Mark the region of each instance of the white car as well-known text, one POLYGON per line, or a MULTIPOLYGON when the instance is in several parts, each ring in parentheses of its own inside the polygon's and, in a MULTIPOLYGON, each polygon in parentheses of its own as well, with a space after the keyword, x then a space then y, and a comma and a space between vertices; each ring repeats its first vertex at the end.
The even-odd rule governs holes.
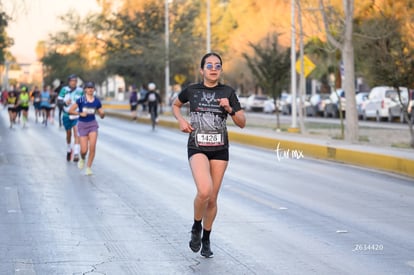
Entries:
MULTIPOLYGON (((378 86, 373 88, 372 88, 366 101, 362 114, 363 119, 374 118, 378 121, 380 121, 385 118, 389 121, 392 121, 394 117, 401 117, 401 104, 399 100, 397 90, 392 87, 382 86, 378 86)), ((403 103, 408 104, 408 89, 404 87, 399 87, 400 92, 403 103)))
POLYGON ((241 108, 244 109, 246 108, 246 104, 247 100, 248 97, 244 96, 237 96, 240 104, 241 108))
POLYGON ((346 105, 345 96, 345 91, 341 89, 337 89, 336 91, 332 91, 328 98, 323 99, 321 102, 321 107, 323 111, 323 116, 326 117, 330 117, 337 118, 339 115, 339 103, 340 101, 341 111, 345 113, 345 103, 346 105))
POLYGON ((256 111, 263 112, 265 108, 265 103, 271 99, 267 96, 261 95, 252 95, 248 97, 246 101, 246 110, 249 111, 256 111))

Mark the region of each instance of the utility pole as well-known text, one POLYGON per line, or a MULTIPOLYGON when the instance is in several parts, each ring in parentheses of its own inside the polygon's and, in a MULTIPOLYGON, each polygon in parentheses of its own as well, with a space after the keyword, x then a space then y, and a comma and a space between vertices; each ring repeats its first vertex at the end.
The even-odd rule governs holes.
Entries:
POLYGON ((207 0, 207 22, 206 31, 206 47, 207 53, 211 52, 211 30, 210 7, 210 0, 207 0))
POLYGON ((292 106, 291 110, 292 122, 291 127, 287 130, 290 132, 298 132, 297 124, 296 97, 296 72, 295 68, 296 58, 296 47, 295 38, 296 34, 295 21, 295 0, 291 0, 291 93, 292 101, 291 106, 292 106))
POLYGON ((169 58, 169 2, 172 0, 165 0, 165 100, 167 104, 168 102, 168 92, 170 84, 170 80, 169 82, 170 77, 169 58))

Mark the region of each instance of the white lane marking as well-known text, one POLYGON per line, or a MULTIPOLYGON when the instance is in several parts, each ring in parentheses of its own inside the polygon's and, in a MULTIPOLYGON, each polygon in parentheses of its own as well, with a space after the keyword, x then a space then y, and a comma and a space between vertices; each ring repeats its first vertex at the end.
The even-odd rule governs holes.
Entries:
POLYGON ((346 230, 337 230, 336 233, 348 233, 348 231, 346 230))
POLYGON ((414 268, 414 261, 408 261, 406 264, 414 268))
POLYGON ((33 263, 31 259, 15 259, 14 262, 14 274, 17 275, 36 275, 36 272, 35 272, 33 263))
POLYGON ((7 204, 6 205, 7 209, 6 207, 8 213, 21 213, 21 209, 19 197, 17 189, 17 187, 13 187, 7 186, 9 187, 5 187, 7 204))

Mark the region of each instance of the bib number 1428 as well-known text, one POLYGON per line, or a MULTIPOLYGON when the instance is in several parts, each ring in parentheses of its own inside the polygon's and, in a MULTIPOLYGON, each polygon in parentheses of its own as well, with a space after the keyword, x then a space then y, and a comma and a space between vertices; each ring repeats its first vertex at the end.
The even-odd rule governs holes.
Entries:
POLYGON ((196 137, 198 145, 201 146, 218 146, 223 145, 222 134, 218 133, 198 133, 196 137))

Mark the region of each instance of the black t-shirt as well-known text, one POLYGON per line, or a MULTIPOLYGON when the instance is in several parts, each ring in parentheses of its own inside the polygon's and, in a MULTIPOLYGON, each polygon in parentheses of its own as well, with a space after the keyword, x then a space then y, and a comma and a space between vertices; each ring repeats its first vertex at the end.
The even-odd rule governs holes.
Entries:
POLYGON ((226 121, 228 113, 221 107, 219 105, 218 98, 228 98, 230 105, 235 112, 239 111, 241 107, 235 92, 232 88, 226 85, 219 84, 212 88, 206 87, 201 83, 190 85, 179 93, 178 98, 182 103, 190 102, 190 123, 195 130, 189 134, 188 144, 188 148, 198 149, 206 151, 213 151, 225 149, 229 146, 227 129, 226 125, 226 121))
POLYGON ((34 99, 35 104, 36 103, 39 103, 40 105, 41 97, 41 92, 38 90, 34 90, 36 91, 33 91, 32 95, 34 99))

